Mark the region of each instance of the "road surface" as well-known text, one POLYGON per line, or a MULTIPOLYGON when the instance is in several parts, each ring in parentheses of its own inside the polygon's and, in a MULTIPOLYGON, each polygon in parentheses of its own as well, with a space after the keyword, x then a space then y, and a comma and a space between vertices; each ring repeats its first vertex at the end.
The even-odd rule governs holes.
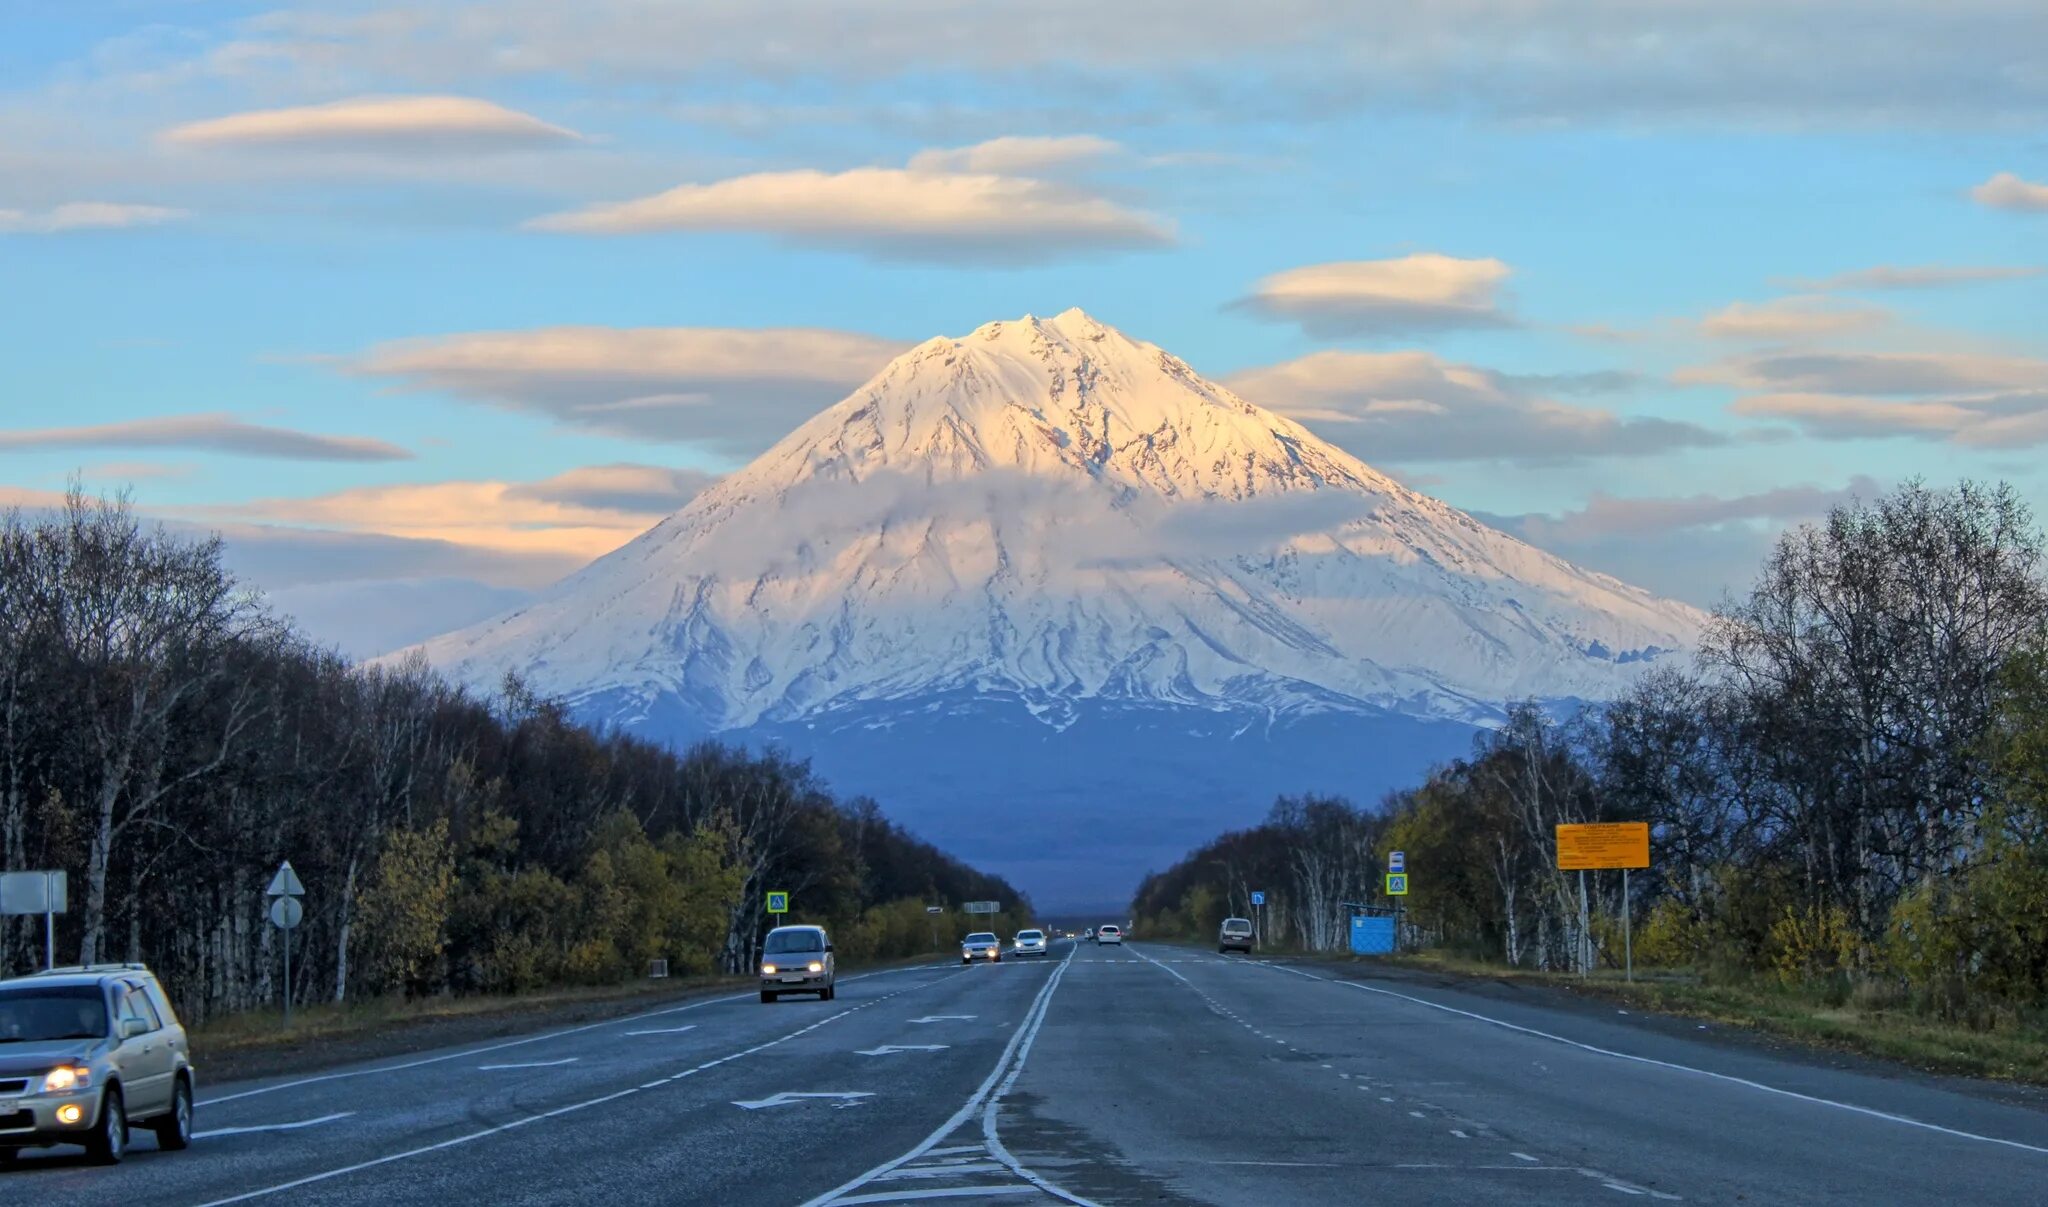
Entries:
POLYGON ((6 1202, 200 1204, 701 1204, 786 1207, 881 1203, 1101 1204, 1612 1203, 1627 1199, 1699 1203, 2024 1203, 2048 1201, 2048 1114, 1911 1076, 1846 1071, 1636 1025, 1598 1012, 1526 1005, 1313 963, 1288 964, 1138 942, 1122 948, 1059 944, 1047 959, 970 967, 927 965, 843 979, 836 1002, 720 997, 575 1029, 288 1078, 201 1087, 198 1138, 187 1153, 159 1153, 143 1134, 122 1167, 90 1168, 68 1149, 28 1156, 0 1179, 6 1202))

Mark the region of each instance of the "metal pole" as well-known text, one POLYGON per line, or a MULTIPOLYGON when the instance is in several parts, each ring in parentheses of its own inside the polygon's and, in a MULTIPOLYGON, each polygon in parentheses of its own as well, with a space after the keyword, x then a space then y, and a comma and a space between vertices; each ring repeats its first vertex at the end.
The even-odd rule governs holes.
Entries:
POLYGON ((1633 977, 1632 956, 1631 905, 1629 893, 1629 869, 1623 868, 1623 913, 1626 960, 1626 980, 1632 983, 1633 977))
POLYGON ((292 992, 290 965, 291 928, 281 929, 283 944, 283 964, 284 970, 283 993, 283 1024, 288 1029, 290 1025, 292 992))
POLYGON ((1589 929, 1589 903, 1585 869, 1580 869, 1578 878, 1581 901, 1579 938, 1579 955, 1581 975, 1589 975, 1592 965, 1589 929))
POLYGON ((55 873, 46 870, 45 874, 46 970, 54 970, 54 897, 55 873))

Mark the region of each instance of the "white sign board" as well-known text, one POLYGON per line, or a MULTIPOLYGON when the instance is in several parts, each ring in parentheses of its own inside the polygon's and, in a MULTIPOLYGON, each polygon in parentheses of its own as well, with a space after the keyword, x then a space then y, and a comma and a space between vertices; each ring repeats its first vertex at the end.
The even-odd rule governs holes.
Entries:
POLYGON ((0 915, 24 915, 68 912, 68 874, 63 871, 0 872, 0 915))
POLYGON ((994 901, 971 901, 963 904, 962 911, 968 914, 993 914, 999 912, 1001 903, 994 901))
POLYGON ((1400 873, 1405 871, 1405 851, 1396 850, 1389 853, 1387 867, 1388 872, 1400 873))

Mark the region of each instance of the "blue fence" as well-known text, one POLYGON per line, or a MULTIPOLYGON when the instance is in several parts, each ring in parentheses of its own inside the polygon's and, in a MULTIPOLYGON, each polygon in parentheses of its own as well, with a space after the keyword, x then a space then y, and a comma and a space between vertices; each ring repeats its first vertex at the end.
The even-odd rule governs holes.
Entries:
POLYGON ((1353 915, 1350 920, 1350 951, 1357 955, 1381 955, 1392 954, 1395 948, 1395 919, 1391 916, 1353 915))

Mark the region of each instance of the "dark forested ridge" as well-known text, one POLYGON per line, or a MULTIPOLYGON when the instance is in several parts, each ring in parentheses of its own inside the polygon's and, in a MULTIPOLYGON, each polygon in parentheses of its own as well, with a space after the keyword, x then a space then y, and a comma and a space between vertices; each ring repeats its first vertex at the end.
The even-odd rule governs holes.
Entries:
POLYGON ((1267 890, 1272 939, 1320 949, 1342 946, 1340 899, 1388 905, 1380 881, 1385 851, 1406 851, 1413 939, 1525 967, 1571 969, 1620 961, 1623 908, 1631 912, 1639 961, 1872 995, 1967 1020, 2016 1017, 2048 1003, 2048 592, 2042 581, 2042 537, 2012 490, 1964 484, 1946 492, 1914 483, 1783 535, 1749 593, 1719 608, 1694 672, 1658 671, 1617 703, 1562 718, 1525 703, 1470 751, 1369 811, 1335 800, 1283 801, 1263 825, 1221 837, 1142 885, 1135 904, 1141 926, 1208 937, 1224 913, 1246 914, 1248 890, 1267 890), (1651 823, 1652 869, 1635 874, 1625 903, 1618 874, 1597 875, 1583 920, 1576 876, 1555 869, 1554 826, 1609 819, 1651 823))
MULTIPOLYGON (((219 542, 193 542, 139 525, 126 506, 73 494, 59 516, 8 515, 0 524, 0 868, 68 870, 72 911, 58 920, 59 961, 145 960, 164 975, 183 1009, 198 1019, 278 1001, 278 932, 265 921, 264 889, 275 866, 289 857, 308 889, 292 962, 295 1000, 335 1000, 363 994, 498 991, 638 976, 658 957, 678 973, 746 968, 762 927, 765 890, 793 893, 791 920, 833 924, 845 958, 908 955, 954 933, 957 914, 934 923, 924 906, 996 899, 1025 919, 1030 907, 1008 883, 977 872, 889 822, 871 800, 836 801, 804 763, 704 743, 684 753, 574 725, 559 706, 510 683, 498 699, 480 699, 416 666, 359 667, 308 642, 221 569, 219 542)), ((41 965, 42 919, 8 919, 0 932, 0 975, 41 965)))

